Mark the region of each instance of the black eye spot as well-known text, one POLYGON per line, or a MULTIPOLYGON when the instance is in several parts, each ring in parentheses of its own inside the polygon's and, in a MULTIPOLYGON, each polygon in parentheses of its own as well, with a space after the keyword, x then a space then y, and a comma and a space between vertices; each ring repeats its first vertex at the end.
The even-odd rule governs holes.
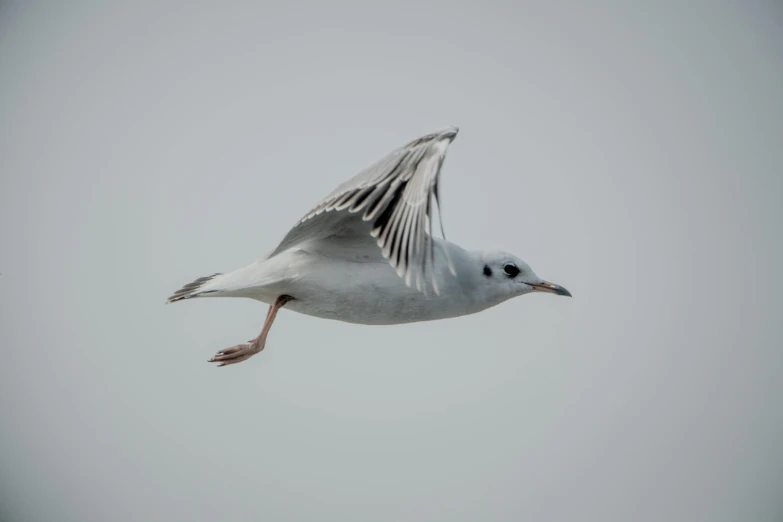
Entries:
POLYGON ((485 265, 483 269, 483 273, 485 276, 490 277, 492 276, 492 271, 489 265, 485 265))
POLYGON ((516 277, 520 272, 519 268, 514 264, 513 263, 509 263, 505 265, 504 265, 503 269, 506 275, 512 278, 516 277))

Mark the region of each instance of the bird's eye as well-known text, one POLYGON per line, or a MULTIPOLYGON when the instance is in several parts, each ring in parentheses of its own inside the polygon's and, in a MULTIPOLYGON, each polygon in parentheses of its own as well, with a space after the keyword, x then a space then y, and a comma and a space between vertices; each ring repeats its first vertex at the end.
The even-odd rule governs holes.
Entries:
POLYGON ((506 275, 512 278, 517 276, 520 272, 519 268, 514 264, 513 263, 509 263, 504 265, 503 269, 506 275))

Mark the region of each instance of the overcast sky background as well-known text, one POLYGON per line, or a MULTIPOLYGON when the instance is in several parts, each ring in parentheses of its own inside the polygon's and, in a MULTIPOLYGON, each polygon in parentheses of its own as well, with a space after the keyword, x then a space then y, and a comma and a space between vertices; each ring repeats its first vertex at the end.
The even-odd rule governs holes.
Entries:
POLYGON ((783 7, 774 2, 675 2, 619 3, 392 3, 216 3, 2 2, 0 15, 0 520, 21 521, 400 521, 565 521, 770 521, 783 519, 783 348, 781 343, 783 135, 783 7), (211 299, 164 306, 169 293, 198 276, 239 268, 274 248, 291 225, 334 186, 407 140, 452 123, 462 128, 445 162, 442 190, 447 237, 465 247, 506 249, 526 260, 540 276, 565 286, 575 297, 525 296, 471 317, 394 327, 355 326, 281 311, 263 353, 240 365, 217 369, 205 362, 215 352, 259 333, 267 307, 251 300, 211 299))

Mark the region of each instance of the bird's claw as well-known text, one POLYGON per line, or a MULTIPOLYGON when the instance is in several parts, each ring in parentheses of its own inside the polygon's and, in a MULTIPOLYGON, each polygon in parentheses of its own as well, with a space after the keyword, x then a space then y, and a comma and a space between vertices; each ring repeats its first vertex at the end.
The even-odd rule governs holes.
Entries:
POLYGON ((224 366, 241 362, 251 357, 260 351, 254 341, 250 341, 250 342, 225 349, 220 351, 207 362, 218 363, 218 367, 224 366))

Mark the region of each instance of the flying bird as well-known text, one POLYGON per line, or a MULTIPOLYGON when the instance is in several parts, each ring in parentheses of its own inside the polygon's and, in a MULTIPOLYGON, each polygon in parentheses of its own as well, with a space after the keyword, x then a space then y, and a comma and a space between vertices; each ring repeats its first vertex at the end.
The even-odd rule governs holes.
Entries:
POLYGON ((442 239, 433 235, 433 203, 439 206, 439 180, 447 150, 458 133, 458 127, 448 127, 414 140, 395 150, 339 186, 294 225, 274 251, 249 265, 227 273, 219 273, 199 278, 176 291, 167 302, 206 297, 243 297, 257 300, 270 305, 260 335, 248 342, 222 350, 209 360, 221 366, 242 362, 263 350, 271 327, 279 310, 284 307, 306 315, 358 324, 389 325, 450 318, 479 312, 515 297, 533 292, 572 296, 564 287, 540 279, 526 263, 514 255, 498 250, 467 250, 445 239, 440 211, 438 215, 442 239))

